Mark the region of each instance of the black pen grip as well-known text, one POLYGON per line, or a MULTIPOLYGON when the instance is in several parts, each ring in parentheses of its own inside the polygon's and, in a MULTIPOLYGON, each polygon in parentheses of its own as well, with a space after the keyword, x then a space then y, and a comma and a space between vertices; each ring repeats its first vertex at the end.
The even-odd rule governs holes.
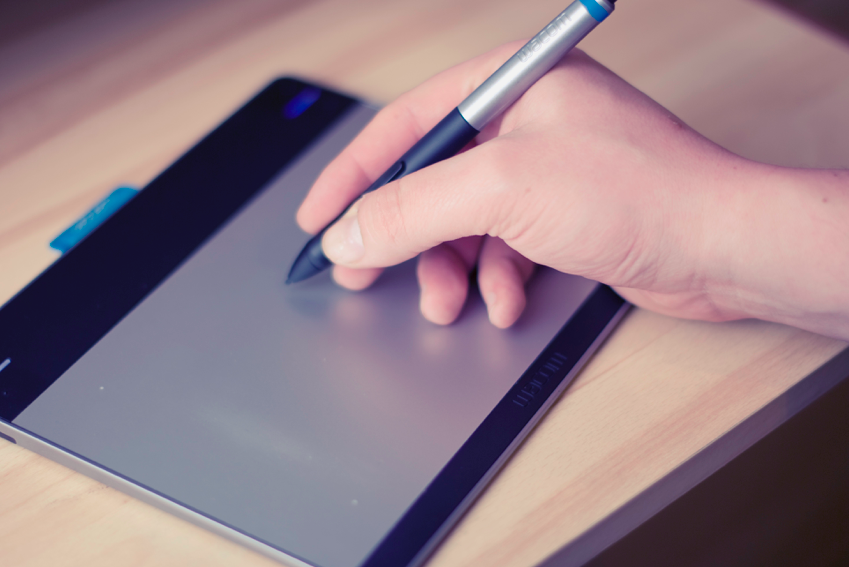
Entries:
POLYGON ((403 171, 391 179, 394 180, 450 157, 457 153, 479 133, 476 129, 469 125, 456 107, 399 159, 404 165, 403 171))
MULTIPOLYGON (((479 132, 466 121, 456 107, 362 193, 370 192, 406 175, 453 156, 474 138, 479 132)), ((350 207, 350 203, 338 216, 308 242, 296 259, 289 273, 287 284, 300 281, 318 273, 330 266, 331 262, 325 257, 321 248, 321 238, 328 227, 336 223, 350 207)))
MULTIPOLYGON (((393 181, 450 157, 458 152, 480 132, 467 123, 457 108, 455 108, 369 186, 362 194, 371 192, 393 181)), ((346 208, 323 229, 320 234, 339 220, 350 207, 350 203, 346 208)))

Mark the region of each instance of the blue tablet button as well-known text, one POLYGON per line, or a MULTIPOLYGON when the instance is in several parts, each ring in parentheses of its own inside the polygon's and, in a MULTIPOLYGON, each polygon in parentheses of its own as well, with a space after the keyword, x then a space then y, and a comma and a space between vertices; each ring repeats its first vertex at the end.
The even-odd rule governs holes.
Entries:
POLYGON ((50 243, 50 247, 64 253, 74 246, 136 195, 139 190, 129 187, 121 187, 116 189, 73 225, 63 232, 50 243))
POLYGON ((313 87, 306 87, 293 97, 284 107, 283 114, 286 119, 295 119, 307 110, 318 100, 321 95, 321 90, 313 87))

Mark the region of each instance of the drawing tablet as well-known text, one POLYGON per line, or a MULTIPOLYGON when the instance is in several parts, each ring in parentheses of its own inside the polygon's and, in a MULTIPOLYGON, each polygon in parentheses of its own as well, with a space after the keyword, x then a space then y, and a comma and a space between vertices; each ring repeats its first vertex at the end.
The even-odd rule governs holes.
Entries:
POLYGON ((624 313, 625 303, 606 286, 543 269, 530 283, 527 312, 507 331, 490 326, 480 298, 472 296, 457 323, 443 328, 420 317, 414 269, 410 263, 389 270, 368 291, 355 293, 337 288, 325 274, 294 286, 284 285, 289 265, 307 238, 295 225, 294 213, 317 174, 375 114, 373 109, 345 96, 288 78, 273 83, 175 163, 0 310, 0 432, 17 443, 166 510, 290 564, 335 567, 417 564, 423 560, 624 313))

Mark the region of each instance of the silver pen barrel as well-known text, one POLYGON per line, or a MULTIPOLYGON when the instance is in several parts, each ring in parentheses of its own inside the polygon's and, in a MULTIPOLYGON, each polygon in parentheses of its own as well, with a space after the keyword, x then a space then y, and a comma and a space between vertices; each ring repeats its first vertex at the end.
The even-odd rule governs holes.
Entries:
MULTIPOLYGON (((460 113, 470 126, 479 131, 493 118, 500 114, 546 73, 569 51, 574 47, 592 30, 599 24, 580 0, 576 0, 527 43, 457 107, 460 113)), ((613 4, 607 0, 591 0, 609 13, 613 12, 613 4)))

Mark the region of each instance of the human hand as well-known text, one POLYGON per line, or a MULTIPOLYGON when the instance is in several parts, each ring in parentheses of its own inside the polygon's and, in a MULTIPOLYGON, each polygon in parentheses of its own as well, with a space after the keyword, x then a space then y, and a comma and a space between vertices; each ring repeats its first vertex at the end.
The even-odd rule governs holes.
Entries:
MULTIPOLYGON (((721 320, 753 315, 781 320, 740 300, 758 281, 735 263, 733 250, 746 231, 734 213, 753 204, 740 202, 738 198, 773 172, 722 149, 690 129, 666 110, 579 51, 573 51, 499 118, 488 125, 465 152, 364 195, 323 237, 324 252, 336 265, 332 273, 338 284, 355 290, 369 286, 383 268, 420 255, 421 312, 431 321, 447 325, 457 317, 467 296, 469 271, 477 264, 479 287, 493 324, 507 328, 518 318, 525 304, 524 286, 536 263, 610 284, 629 301, 660 312, 690 318, 721 320)), ((306 231, 316 233, 516 50, 521 44, 505 46, 438 75, 388 105, 319 177, 298 212, 298 222, 306 231)))

